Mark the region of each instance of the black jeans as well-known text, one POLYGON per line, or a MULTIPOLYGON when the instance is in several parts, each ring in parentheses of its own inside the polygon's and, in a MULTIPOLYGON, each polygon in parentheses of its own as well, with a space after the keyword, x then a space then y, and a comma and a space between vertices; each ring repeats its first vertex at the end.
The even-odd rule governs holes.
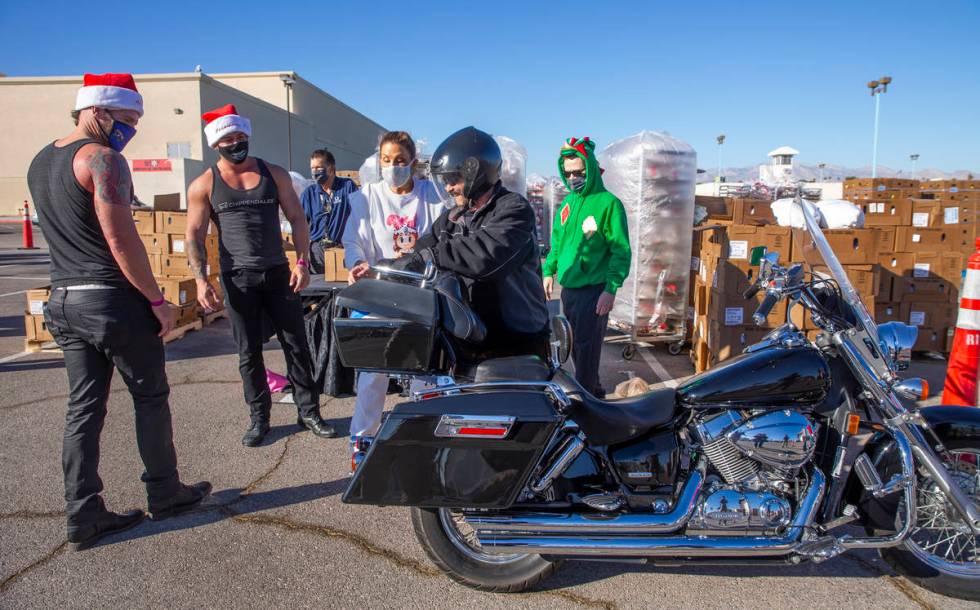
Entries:
POLYGON ((270 319, 280 340, 286 361, 287 374, 299 412, 302 416, 311 416, 319 413, 319 393, 313 381, 311 358, 306 335, 300 296, 289 287, 290 270, 288 265, 281 265, 267 270, 238 269, 222 275, 222 283, 234 337, 239 348, 240 372, 243 382, 245 399, 249 406, 252 421, 268 422, 271 409, 271 394, 267 383, 262 348, 266 334, 263 330, 263 319, 270 319))
POLYGON ((84 526, 104 514, 105 508, 100 495, 103 485, 98 473, 100 453, 100 436, 107 410, 106 406, 114 368, 119 371, 133 398, 137 444, 145 469, 142 477, 151 504, 167 501, 177 490, 179 483, 173 437, 163 341, 157 334, 161 329, 146 299, 134 289, 120 287, 100 290, 70 290, 55 288, 44 310, 46 322, 56 341, 63 350, 69 385, 69 397, 62 456, 68 528, 84 526))
POLYGON ((575 378, 583 388, 599 398, 604 398, 604 393, 599 374, 600 357, 606 328, 608 323, 608 315, 600 316, 596 315, 596 304, 604 289, 604 284, 577 288, 562 288, 561 295, 562 309, 572 328, 574 341, 572 352, 572 357, 575 367, 575 378))

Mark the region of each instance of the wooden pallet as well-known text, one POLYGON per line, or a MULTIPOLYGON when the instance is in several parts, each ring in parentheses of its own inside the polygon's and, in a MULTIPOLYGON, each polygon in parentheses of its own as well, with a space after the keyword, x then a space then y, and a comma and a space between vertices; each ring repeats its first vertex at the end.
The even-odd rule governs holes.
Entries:
POLYGON ((201 315, 201 319, 204 325, 208 325, 220 319, 224 318, 228 318, 228 313, 226 309, 222 309, 214 312, 201 315))
POLYGON ((203 323, 201 319, 199 319, 187 324, 177 327, 174 329, 164 337, 164 343, 169 343, 181 339, 189 332, 195 331, 203 328, 203 323))
POLYGON ((28 339, 24 339, 24 351, 31 353, 43 352, 52 353, 61 353, 62 351, 60 347, 53 341, 36 341, 28 339))

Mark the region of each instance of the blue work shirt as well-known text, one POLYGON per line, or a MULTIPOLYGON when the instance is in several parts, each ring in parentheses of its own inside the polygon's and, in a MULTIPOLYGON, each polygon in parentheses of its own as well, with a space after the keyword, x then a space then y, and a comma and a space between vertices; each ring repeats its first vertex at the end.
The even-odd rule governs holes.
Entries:
POLYGON ((350 213, 349 196, 356 191, 357 187, 353 180, 341 177, 335 177, 333 183, 333 193, 331 197, 317 182, 311 185, 302 193, 301 204, 310 227, 310 235, 311 243, 326 239, 339 244, 342 239, 345 226, 350 213))

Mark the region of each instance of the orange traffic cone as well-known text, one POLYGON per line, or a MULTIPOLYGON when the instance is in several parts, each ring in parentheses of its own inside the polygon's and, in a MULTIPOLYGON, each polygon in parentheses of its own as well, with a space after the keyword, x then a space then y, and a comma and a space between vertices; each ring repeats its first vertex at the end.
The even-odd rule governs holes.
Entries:
POLYGON ((976 241, 976 251, 968 259, 966 274, 961 291, 959 311, 951 354, 950 354, 942 401, 946 405, 977 406, 977 375, 980 362, 980 237, 976 241))

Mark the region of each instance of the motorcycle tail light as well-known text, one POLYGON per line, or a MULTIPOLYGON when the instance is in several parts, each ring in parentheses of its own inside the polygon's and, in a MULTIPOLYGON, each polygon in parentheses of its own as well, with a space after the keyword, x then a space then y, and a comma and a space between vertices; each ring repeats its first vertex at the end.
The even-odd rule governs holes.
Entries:
POLYGON ((852 436, 857 434, 859 430, 860 422, 860 417, 855 414, 849 414, 847 421, 847 433, 852 436))
POLYGON ((922 391, 920 395, 919 400, 926 400, 929 396, 929 384, 927 380, 923 379, 922 382, 922 391))

